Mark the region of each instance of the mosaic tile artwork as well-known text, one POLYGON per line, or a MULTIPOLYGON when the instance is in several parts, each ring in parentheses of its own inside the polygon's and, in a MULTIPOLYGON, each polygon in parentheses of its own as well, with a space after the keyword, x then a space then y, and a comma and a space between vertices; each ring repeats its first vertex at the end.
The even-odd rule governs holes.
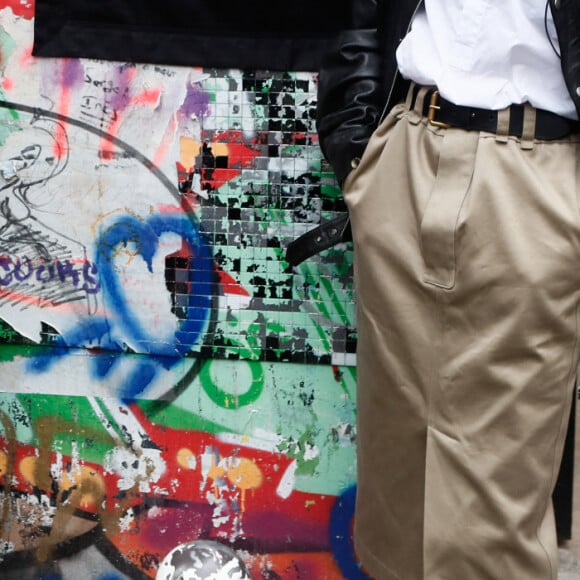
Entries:
POLYGON ((213 356, 243 356, 300 362, 331 362, 344 365, 352 348, 353 304, 344 301, 350 296, 351 255, 342 247, 315 258, 295 269, 290 268, 284 260, 285 248, 291 240, 318 224, 322 216, 326 219, 346 210, 330 169, 322 158, 315 132, 316 84, 313 75, 263 75, 246 73, 240 78, 210 78, 207 85, 214 90, 216 102, 222 105, 223 118, 216 117, 217 123, 243 132, 244 124, 253 120, 255 132, 252 143, 242 143, 247 152, 226 158, 207 150, 218 146, 225 139, 220 129, 202 130, 206 154, 201 156, 201 184, 208 197, 201 202, 200 215, 204 231, 212 232, 214 256, 221 272, 233 277, 249 294, 247 303, 239 293, 233 297, 226 290, 225 309, 220 312, 230 324, 228 332, 219 324, 211 343, 213 356), (233 169, 239 175, 228 181, 227 172, 233 169), (257 353, 252 345, 260 345, 257 353))
MULTIPOLYGON (((318 146, 315 125, 316 75, 309 73, 284 73, 208 70, 197 70, 180 101, 175 103, 174 118, 179 157, 174 159, 175 174, 166 176, 174 181, 176 193, 171 201, 197 225, 208 259, 201 261, 182 249, 166 256, 164 278, 171 301, 171 311, 184 332, 194 318, 206 319, 204 328, 180 355, 185 356, 347 365, 353 364, 356 339, 352 290, 352 246, 338 245, 292 269, 283 257, 288 243, 323 220, 346 211, 337 183, 318 146), (203 307, 191 292, 206 294, 203 307), (211 270, 200 274, 200 268, 211 270)), ((123 96, 130 88, 124 78, 147 73, 171 83, 176 69, 147 65, 118 65, 113 77, 104 63, 83 60, 83 88, 91 91, 80 94, 78 116, 55 118, 63 122, 85 123, 95 130, 106 131, 112 120, 122 117, 123 96), (100 106, 95 106, 98 93, 100 106)), ((0 271, 4 302, 15 300, 9 293, 12 269, 9 256, 15 253, 8 242, 0 271)), ((115 143, 117 151, 106 156, 99 150, 99 163, 114 161, 126 172, 121 160, 132 157, 132 149, 115 143)), ((58 345, 62 342, 59 330, 43 319, 40 344, 58 345)), ((20 343, 25 340, 4 318, 3 341, 20 343)), ((75 162, 76 144, 70 137, 67 171, 75 162)), ((21 130, 31 120, 24 106, 20 112, 21 130)), ((154 338, 145 336, 147 352, 155 352, 154 338)), ((68 346, 87 346, 82 340, 75 343, 69 338, 65 341, 68 346)), ((121 350, 140 352, 138 348, 125 344, 121 350)), ((92 151, 84 149, 81 156, 94 155, 92 151)))

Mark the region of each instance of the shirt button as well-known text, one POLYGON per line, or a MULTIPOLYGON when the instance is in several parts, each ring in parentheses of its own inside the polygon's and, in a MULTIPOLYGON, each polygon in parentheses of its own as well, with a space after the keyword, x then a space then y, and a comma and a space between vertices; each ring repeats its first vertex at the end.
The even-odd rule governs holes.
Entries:
POLYGON ((559 0, 554 0, 554 7, 557 9, 561 8, 560 7, 561 1, 559 0))
POLYGON ((580 86, 576 88, 576 93, 579 97, 580 96, 580 86))
POLYGON ((361 160, 357 157, 356 157, 352 159, 350 164, 352 169, 356 169, 359 165, 361 160))

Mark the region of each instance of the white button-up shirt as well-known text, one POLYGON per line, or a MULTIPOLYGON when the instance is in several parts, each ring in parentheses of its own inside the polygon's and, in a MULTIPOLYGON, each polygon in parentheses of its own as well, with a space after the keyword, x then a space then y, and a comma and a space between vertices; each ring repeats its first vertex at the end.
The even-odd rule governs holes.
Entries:
POLYGON ((436 85, 443 97, 457 104, 492 109, 501 109, 511 104, 528 102, 538 108, 545 109, 570 118, 577 118, 577 114, 565 84, 561 68, 557 38, 549 6, 546 13, 546 0, 425 0, 424 7, 419 10, 413 21, 411 29, 396 51, 399 68, 404 77, 423 85, 436 85))

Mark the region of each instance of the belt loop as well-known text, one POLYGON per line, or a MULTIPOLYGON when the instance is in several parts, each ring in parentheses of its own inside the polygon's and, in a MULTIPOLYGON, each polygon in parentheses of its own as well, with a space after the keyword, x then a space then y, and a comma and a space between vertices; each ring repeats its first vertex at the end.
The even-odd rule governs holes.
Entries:
POLYGON ((536 129, 536 109, 527 103, 524 106, 523 125, 522 129, 521 148, 526 150, 533 149, 536 129))
POLYGON ((430 89, 427 87, 420 87, 416 97, 413 109, 418 115, 422 117, 424 113, 423 114, 424 108, 424 103, 425 97, 427 93, 430 89))
POLYGON ((415 82, 411 80, 409 87, 405 103, 406 108, 409 112, 411 110, 413 103, 413 99, 415 91, 416 86, 417 86, 415 82))
POLYGON ((508 141, 510 120, 511 112, 509 106, 508 108, 502 109, 497 112, 497 120, 496 137, 496 141, 500 143, 507 143, 508 141))
POLYGON ((412 109, 409 113, 408 119, 412 124, 417 125, 421 120, 423 116, 424 107, 424 103, 426 95, 429 91, 429 87, 421 86, 417 92, 412 109))

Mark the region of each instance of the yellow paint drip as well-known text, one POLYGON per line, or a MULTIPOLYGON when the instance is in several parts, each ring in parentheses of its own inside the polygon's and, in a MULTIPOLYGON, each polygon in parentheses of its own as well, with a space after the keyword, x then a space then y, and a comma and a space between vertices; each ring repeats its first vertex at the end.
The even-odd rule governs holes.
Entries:
POLYGON ((263 474, 259 467, 252 461, 245 458, 235 460, 235 465, 229 468, 227 472, 227 478, 232 484, 241 490, 241 511, 245 512, 245 505, 246 491, 250 489, 256 489, 261 486, 263 479, 263 474))
MULTIPOLYGON (((246 491, 256 489, 260 487, 263 481, 263 475, 261 470, 254 461, 246 458, 230 458, 226 460, 222 460, 217 466, 213 457, 212 464, 208 472, 208 477, 213 480, 222 479, 226 477, 233 486, 241 490, 241 511, 245 511, 245 503, 246 491)), ((219 497, 219 489, 217 485, 214 485, 214 490, 216 497, 219 497)))
POLYGON ((38 458, 33 456, 23 458, 20 462, 19 467, 20 472, 23 476, 24 480, 32 485, 37 485, 35 472, 38 460, 38 458))
POLYGON ((195 469, 196 461, 195 456, 191 450, 187 448, 181 448, 177 453, 176 459, 179 466, 185 469, 195 469))
POLYGON ((208 477, 214 481, 219 478, 223 478, 226 472, 225 468, 219 465, 216 465, 215 460, 216 459, 212 459, 212 464, 208 472, 208 477))
POLYGON ((81 508, 86 508, 93 504, 99 503, 104 498, 106 488, 104 480, 97 472, 86 466, 81 466, 79 470, 68 473, 63 473, 59 483, 60 490, 67 491, 77 487, 75 493, 80 493, 80 497, 79 504, 81 508))
POLYGON ((235 465, 229 468, 227 472, 227 476, 231 483, 241 489, 256 489, 262 484, 263 476, 260 469, 252 460, 244 458, 235 460, 235 465))
POLYGON ((7 474, 8 470, 8 457, 5 452, 0 452, 0 477, 2 477, 7 474))

